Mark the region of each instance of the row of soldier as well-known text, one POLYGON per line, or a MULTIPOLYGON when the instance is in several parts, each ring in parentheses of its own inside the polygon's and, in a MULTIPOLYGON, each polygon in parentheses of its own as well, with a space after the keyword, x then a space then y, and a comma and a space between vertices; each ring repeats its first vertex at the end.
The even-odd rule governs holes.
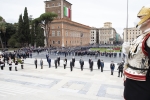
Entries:
MULTIPOLYGON (((104 64, 103 60, 98 59, 97 64, 98 69, 101 69, 101 72, 103 72, 104 64)), ((59 65, 60 67, 60 57, 58 56, 55 60, 54 58, 54 63, 56 70, 59 65)), ((70 69, 72 72, 74 65, 75 67, 75 60, 76 62, 75 57, 73 57, 70 61, 70 69)), ((93 60, 91 59, 89 59, 89 68, 92 72, 93 70, 93 65, 94 67, 93 60)), ((82 59, 80 59, 79 62, 81 70, 83 71, 84 64, 84 60, 82 59)), ((50 69, 51 66, 51 60, 48 54, 46 54, 46 58, 50 69)), ((65 68, 66 70, 67 63, 67 59, 66 57, 63 61, 64 70, 65 68)), ((34 62, 36 70, 37 68, 37 66, 38 62, 36 58, 35 58, 34 62)), ((40 63, 41 69, 43 69, 43 61, 41 58, 40 63)))
MULTIPOLYGON (((21 65, 21 69, 23 69, 24 60, 22 56, 21 59, 15 58, 16 59, 11 59, 9 56, 9 59, 7 63, 9 65, 9 69, 11 72, 12 68, 13 63, 14 63, 15 71, 19 71, 17 69, 19 62, 21 65)), ((104 64, 103 60, 98 59, 97 64, 98 69, 101 69, 101 72, 103 72, 104 64)), ((72 72, 75 65, 75 58, 73 57, 70 61, 70 69, 72 72)), ((123 68, 123 62, 119 65, 118 70, 119 70, 118 73, 118 78, 120 75, 120 73, 122 78, 123 68)), ((54 61, 55 68, 57 69, 58 66, 60 66, 60 57, 57 57, 54 61)), ((1 70, 3 70, 5 66, 5 63, 3 59, 4 59, 1 55, 0 58, 0 62, 1 70)), ((89 59, 89 68, 92 72, 93 70, 93 68, 94 64, 92 59, 89 59)), ((83 71, 84 65, 84 60, 82 59, 79 60, 81 71, 83 71)), ((115 66, 113 63, 113 61, 110 65, 111 73, 112 76, 113 74, 113 73, 115 66)), ((66 57, 63 61, 63 64, 65 70, 67 65, 67 60, 66 57)), ((51 60, 48 56, 47 61, 49 64, 49 69, 51 66, 51 60)), ((41 69, 43 69, 43 61, 41 58, 40 63, 41 69)), ((37 70, 37 62, 38 62, 36 58, 34 62, 35 63, 35 67, 37 70)))
POLYGON ((21 69, 23 69, 24 64, 24 60, 22 56, 21 59, 17 58, 13 59, 10 58, 12 57, 9 57, 7 63, 5 59, 4 61, 4 57, 0 56, 0 64, 1 70, 4 70, 4 68, 6 65, 6 63, 9 67, 9 70, 12 71, 12 67, 16 68, 15 69, 15 71, 18 71, 17 68, 20 62, 21 67, 20 65, 21 69), (15 66, 13 66, 13 65, 14 65, 15 66))
POLYGON ((116 52, 103 52, 95 51, 81 50, 75 51, 67 50, 69 51, 61 50, 53 50, 52 49, 51 54, 56 55, 64 55, 65 57, 68 56, 92 56, 90 57, 94 56, 96 58, 100 56, 111 57, 109 58, 113 57, 116 58, 117 56, 117 54, 120 58, 121 57, 121 53, 120 51, 119 56, 116 52))

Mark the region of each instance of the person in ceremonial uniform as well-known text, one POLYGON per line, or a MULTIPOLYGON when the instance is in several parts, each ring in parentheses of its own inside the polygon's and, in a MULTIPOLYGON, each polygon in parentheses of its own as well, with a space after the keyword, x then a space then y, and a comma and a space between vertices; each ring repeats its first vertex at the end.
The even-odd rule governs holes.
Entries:
POLYGON ((64 64, 64 69, 66 69, 66 67, 67 63, 65 59, 64 58, 63 66, 64 64))
POLYGON ((22 56, 21 59, 21 68, 22 70, 24 65, 22 64, 24 64, 24 60, 22 56))
POLYGON ((9 69, 11 72, 12 68, 12 60, 9 56, 8 65, 9 63, 9 69))
POLYGON ((142 34, 135 39, 130 46, 129 42, 128 44, 127 42, 123 43, 123 47, 122 48, 123 52, 126 56, 125 59, 124 68, 124 72, 125 76, 124 78, 125 82, 124 95, 125 100, 150 100, 150 5, 146 6, 144 6, 139 12, 136 16, 140 19, 139 20, 136 27, 140 29, 142 32, 142 34))
POLYGON ((19 71, 17 70, 18 62, 17 58, 16 57, 15 60, 15 71, 19 71))
POLYGON ((4 67, 4 63, 2 59, 0 59, 0 65, 2 71, 4 67))

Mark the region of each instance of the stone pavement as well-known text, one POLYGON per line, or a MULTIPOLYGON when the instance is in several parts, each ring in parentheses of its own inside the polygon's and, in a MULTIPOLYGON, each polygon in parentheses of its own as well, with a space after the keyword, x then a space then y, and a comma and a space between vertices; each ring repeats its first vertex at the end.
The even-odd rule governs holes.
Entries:
MULTIPOLYGON (((95 61, 93 73, 88 68, 88 62, 85 62, 84 68, 83 72, 79 69, 80 67, 77 60, 75 67, 72 72, 71 72, 69 68, 69 64, 68 62, 68 67, 65 69, 61 66, 56 69, 55 69, 53 61, 52 62, 52 67, 50 68, 49 69, 45 58, 44 61, 44 67, 42 70, 38 64, 38 69, 35 69, 34 63, 34 59, 26 59, 25 62, 25 68, 21 70, 20 64, 18 67, 18 71, 14 71, 14 67, 12 71, 8 71, 8 65, 3 69, 5 70, 0 70, 0 100, 123 100, 123 79, 119 77, 117 77, 119 73, 115 69, 114 76, 110 75, 109 64, 110 63, 105 63, 104 73, 99 71, 101 70, 97 70, 96 63, 95 61)), ((117 65, 116 64, 116 68, 117 70, 117 65)), ((39 58, 38 61, 39 63, 39 58)), ((61 63, 62 65, 62 60, 61 63)))

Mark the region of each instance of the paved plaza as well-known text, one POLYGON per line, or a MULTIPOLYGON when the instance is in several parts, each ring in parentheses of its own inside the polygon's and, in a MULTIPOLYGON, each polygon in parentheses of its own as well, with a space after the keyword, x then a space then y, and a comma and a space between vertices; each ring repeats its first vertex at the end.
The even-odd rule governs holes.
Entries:
POLYGON ((69 66, 69 62, 68 60, 67 68, 63 70, 62 61, 60 62, 61 66, 59 66, 56 70, 52 59, 52 67, 48 69, 48 63, 47 65, 46 59, 43 59, 44 63, 44 67, 42 70, 39 65, 40 59, 38 59, 38 67, 39 68, 35 69, 34 62, 34 58, 27 58, 25 61, 24 69, 21 69, 20 64, 18 67, 18 71, 15 71, 15 70, 14 66, 12 71, 9 71, 8 65, 3 69, 5 70, 0 70, 0 100, 123 100, 123 79, 119 77, 118 78, 117 64, 115 64, 116 66, 114 76, 110 75, 109 63, 105 63, 104 73, 97 69, 96 62, 94 64, 94 69, 92 73, 89 69, 89 67, 88 62, 85 62, 84 69, 82 72, 80 69, 79 63, 80 62, 76 61, 75 66, 72 72, 70 70, 69 66))

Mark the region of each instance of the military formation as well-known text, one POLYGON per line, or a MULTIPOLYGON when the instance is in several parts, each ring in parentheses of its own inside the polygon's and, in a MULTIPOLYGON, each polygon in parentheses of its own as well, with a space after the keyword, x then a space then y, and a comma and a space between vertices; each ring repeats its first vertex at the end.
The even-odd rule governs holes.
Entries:
MULTIPOLYGON (((78 56, 89 56, 89 69, 92 73, 93 70, 94 62, 91 58, 91 57, 95 57, 96 58, 101 56, 110 57, 117 57, 117 53, 115 52, 106 52, 94 51, 90 51, 88 47, 83 48, 79 48, 78 47, 74 48, 50 48, 52 49, 44 48, 22 48, 18 50, 16 50, 12 52, 3 52, 0 57, 0 62, 1 70, 3 70, 6 63, 9 67, 9 69, 11 72, 13 67, 16 70, 14 71, 18 71, 17 67, 21 67, 21 69, 24 69, 24 60, 27 58, 32 58, 32 54, 33 52, 39 54, 44 51, 47 51, 46 58, 48 65, 49 68, 51 68, 51 60, 50 55, 55 55, 58 57, 54 59, 54 65, 56 69, 60 66, 60 56, 58 55, 64 55, 65 57, 65 59, 63 59, 63 66, 65 70, 67 65, 67 60, 66 56, 73 56, 69 63, 70 69, 70 71, 73 71, 73 69, 75 66, 76 61, 75 57, 78 56)), ((104 67, 104 63, 103 60, 98 59, 97 62, 97 69, 103 72, 104 67)), ((78 62, 80 64, 80 68, 82 72, 84 69, 84 60, 81 58, 78 62)), ((38 61, 35 57, 34 63, 36 70, 38 66, 38 61)), ((112 67, 112 64, 110 64, 111 74, 112 75, 115 68, 115 66, 112 67)), ((119 70, 118 76, 122 76, 123 71, 119 71, 121 70, 124 70, 119 67, 118 68, 119 70)), ((43 61, 41 57, 40 62, 40 66, 42 70, 43 68, 43 61)), ((119 57, 121 57, 121 51, 119 54, 119 57)), ((120 66, 121 64, 117 65, 120 66)))

